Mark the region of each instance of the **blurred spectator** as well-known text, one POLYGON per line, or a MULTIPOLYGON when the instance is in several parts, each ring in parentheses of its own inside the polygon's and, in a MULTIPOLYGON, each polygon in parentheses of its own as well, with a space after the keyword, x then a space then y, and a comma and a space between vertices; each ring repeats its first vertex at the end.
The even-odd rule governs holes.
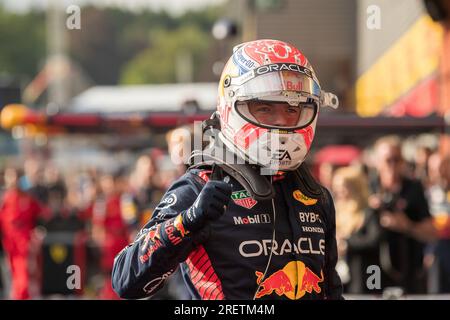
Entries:
POLYGON ((201 123, 179 127, 168 132, 166 136, 166 141, 168 146, 168 150, 172 163, 177 167, 177 177, 182 176, 185 172, 189 165, 189 159, 193 150, 196 149, 203 149, 208 145, 208 141, 203 139, 201 132, 202 132, 201 123))
POLYGON ((166 138, 168 149, 172 163, 176 166, 177 170, 177 175, 179 176, 183 175, 187 168, 188 161, 190 156, 193 149, 194 142, 193 140, 194 136, 193 127, 191 126, 184 126, 172 130, 167 133, 166 138))
POLYGON ((97 290, 99 283, 103 286, 103 276, 101 270, 99 270, 101 257, 101 249, 98 244, 92 239, 93 235, 92 232, 93 208, 96 202, 96 198, 100 193, 96 171, 83 171, 77 172, 72 172, 66 176, 67 195, 65 202, 66 207, 72 212, 71 217, 77 217, 77 224, 82 225, 82 231, 78 235, 82 234, 83 237, 78 236, 77 239, 85 240, 85 246, 86 268, 85 272, 83 273, 84 279, 83 293, 91 296, 97 299, 97 290))
POLYGON ((430 253, 427 257, 427 264, 431 267, 430 276, 433 278, 429 281, 431 293, 450 293, 450 157, 444 157, 438 153, 434 153, 429 157, 428 162, 429 185, 427 192, 430 205, 430 211, 433 217, 434 223, 437 230, 439 239, 436 244, 430 247, 430 253))
POLYGON ((104 282, 100 294, 100 298, 105 299, 118 299, 118 297, 112 289, 111 284, 111 273, 114 259, 117 253, 129 243, 128 227, 125 222, 121 211, 121 196, 124 190, 124 177, 122 172, 118 172, 114 174, 105 174, 100 177, 100 193, 97 198, 94 205, 92 214, 93 218, 92 225, 92 231, 93 239, 97 242, 100 247, 101 255, 100 267, 104 277, 104 282))
POLYGON ((41 204, 29 194, 21 190, 18 185, 18 170, 10 167, 5 170, 4 179, 6 190, 3 195, 0 210, 0 227, 2 238, 2 243, 8 260, 12 278, 12 285, 10 295, 10 299, 27 299, 31 298, 29 289, 32 281, 37 279, 31 279, 29 271, 30 266, 36 258, 33 254, 32 245, 32 233, 37 223, 37 219, 46 212, 41 204))
POLYGON ((42 203, 47 203, 48 197, 47 190, 43 183, 43 171, 44 173, 43 166, 40 160, 36 158, 30 158, 25 160, 24 165, 24 175, 20 179, 20 188, 25 191, 29 193, 42 203))
POLYGON ((156 187, 155 192, 156 190, 161 197, 164 193, 164 190, 170 187, 170 186, 179 176, 179 172, 172 162, 168 154, 166 154, 159 156, 156 163, 157 167, 157 172, 154 177, 154 186, 156 187))
POLYGON ((151 218, 153 207, 156 203, 155 195, 156 189, 153 182, 156 171, 156 167, 153 160, 149 154, 144 154, 139 156, 131 173, 129 179, 129 185, 127 191, 123 194, 121 203, 123 212, 123 216, 129 226, 133 228, 135 233, 142 227, 147 220, 151 218))
POLYGON ((424 184, 426 184, 428 179, 428 167, 427 163, 429 158, 432 153, 432 151, 429 147, 425 146, 417 146, 414 161, 414 177, 419 180, 424 184))
POLYGON ((4 191, 5 191, 4 172, 4 169, 0 167, 0 197, 2 196, 4 191))
POLYGON ((172 165, 167 157, 167 152, 159 148, 152 148, 148 154, 151 162, 153 166, 153 172, 150 181, 152 188, 152 200, 155 204, 158 203, 161 198, 164 194, 168 183, 169 185, 174 181, 167 179, 169 178, 165 176, 166 172, 164 172, 167 167, 172 167, 172 165))
POLYGON ((423 264, 423 258, 424 242, 436 240, 436 232, 429 211, 422 184, 417 180, 407 178, 404 173, 404 164, 401 152, 401 140, 395 136, 387 136, 377 140, 374 147, 375 167, 375 173, 370 182, 371 189, 373 194, 369 199, 369 205, 379 214, 380 224, 386 229, 383 236, 385 240, 381 244, 380 258, 381 266, 383 272, 382 281, 383 288, 390 286, 400 286, 408 293, 424 293, 426 280, 423 264))
POLYGON ((333 188, 332 187, 332 184, 333 176, 335 172, 338 167, 339 166, 328 162, 323 162, 319 164, 318 169, 318 178, 321 184, 325 187, 329 189, 333 188))
MULTIPOLYGON (((1 241, 0 242, 0 299, 3 299, 5 288, 4 290, 3 271, 3 266, 4 252, 3 247, 1 241)), ((1 204, 1 199, 3 199, 3 194, 5 190, 4 179, 4 172, 3 168, 0 167, 0 206, 1 204)), ((1 222, 0 224, 0 231, 1 229, 1 222)), ((1 231, 0 233, 0 238, 1 236, 1 231)))
POLYGON ((43 187, 47 190, 45 191, 47 198, 47 206, 52 210, 53 214, 60 214, 63 210, 67 192, 65 184, 58 169, 55 165, 51 163, 47 163, 46 167, 44 171, 44 185, 43 187))
POLYGON ((334 173, 338 168, 357 164, 361 162, 361 151, 357 146, 346 144, 338 144, 336 145, 329 145, 318 150, 314 156, 314 163, 316 167, 315 171, 319 180, 323 186, 329 189, 332 189, 332 182, 334 173))
MULTIPOLYGON (((130 226, 133 226, 132 235, 133 239, 139 229, 141 229, 151 218, 154 208, 158 203, 160 195, 154 183, 155 176, 158 171, 161 179, 160 184, 165 185, 169 184, 176 178, 176 174, 170 177, 167 171, 157 170, 163 165, 161 163, 157 166, 154 159, 148 154, 143 154, 137 160, 134 169, 130 176, 130 185, 127 192, 122 195, 122 208, 123 216, 130 226), (166 177, 161 177, 162 173, 166 177)), ((180 272, 176 271, 174 275, 168 280, 166 286, 151 298, 156 300, 165 299, 188 299, 190 296, 185 286, 180 272)), ((156 159, 164 159, 163 155, 159 154, 156 159)))
POLYGON ((380 237, 380 225, 374 211, 368 205, 368 196, 369 194, 367 178, 360 168, 355 166, 338 168, 333 176, 332 191, 334 196, 336 212, 336 234, 339 256, 337 267, 344 285, 344 291, 353 294, 374 293, 366 287, 367 275, 366 271, 368 266, 373 265, 379 265, 379 257, 378 252, 380 237))

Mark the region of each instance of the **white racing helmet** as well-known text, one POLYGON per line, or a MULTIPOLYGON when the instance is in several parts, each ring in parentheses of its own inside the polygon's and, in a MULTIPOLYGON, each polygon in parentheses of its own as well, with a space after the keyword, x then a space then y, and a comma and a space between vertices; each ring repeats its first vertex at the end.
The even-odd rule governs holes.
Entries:
POLYGON ((322 91, 314 72, 306 57, 294 46, 278 40, 256 40, 236 46, 222 73, 218 90, 218 111, 221 127, 219 137, 231 151, 250 163, 259 165, 272 171, 288 171, 297 169, 305 159, 313 141, 319 108, 326 105, 337 109, 339 99, 333 94, 322 91))

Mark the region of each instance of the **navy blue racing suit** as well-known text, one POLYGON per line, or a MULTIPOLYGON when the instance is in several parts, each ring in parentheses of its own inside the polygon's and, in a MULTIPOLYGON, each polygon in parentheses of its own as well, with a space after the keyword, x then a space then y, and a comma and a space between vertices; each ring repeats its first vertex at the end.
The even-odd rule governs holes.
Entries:
POLYGON ((151 219, 139 233, 135 241, 122 250, 115 258, 112 275, 112 286, 120 297, 130 299, 143 298, 152 295, 163 286, 166 279, 179 267, 193 299, 342 299, 341 281, 335 269, 337 254, 335 234, 335 212, 330 193, 323 187, 323 196, 317 198, 307 197, 292 173, 274 177, 272 182, 276 192, 274 200, 257 201, 251 198, 245 189, 233 178, 229 180, 232 185, 232 198, 226 211, 219 219, 211 222, 197 233, 187 233, 177 217, 192 206, 209 177, 210 171, 197 169, 192 169, 174 183, 168 190, 155 210, 151 219))

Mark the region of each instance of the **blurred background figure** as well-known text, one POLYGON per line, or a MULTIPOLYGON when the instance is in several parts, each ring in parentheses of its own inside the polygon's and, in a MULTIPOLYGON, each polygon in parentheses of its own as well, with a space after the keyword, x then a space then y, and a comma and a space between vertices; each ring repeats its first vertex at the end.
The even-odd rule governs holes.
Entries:
POLYGON ((432 149, 427 146, 417 146, 414 161, 414 169, 413 176, 424 184, 427 182, 428 176, 428 160, 432 153, 432 149))
MULTIPOLYGON (((4 275, 5 271, 4 264, 4 250, 1 239, 1 230, 0 233, 0 299, 4 299, 5 297, 5 292, 4 275)), ((0 166, 0 204, 3 198, 3 193, 5 192, 4 175, 4 170, 2 166, 0 166)), ((0 223, 0 231, 1 229, 1 221, 0 223)))
POLYGON ((433 217, 434 223, 438 233, 438 239, 437 243, 429 248, 426 261, 430 269, 429 293, 450 293, 450 156, 444 157, 440 154, 436 152, 431 155, 428 160, 428 180, 429 182, 427 192, 430 207, 430 211, 433 217))
POLYGON ((361 165, 361 157, 362 153, 359 147, 352 145, 347 145, 328 145, 320 149, 315 153, 314 158, 315 172, 321 184, 331 190, 332 188, 332 183, 334 174, 338 168, 353 165, 361 165))
MULTIPOLYGON (((129 177, 129 185, 126 193, 123 194, 121 199, 122 209, 122 215, 130 228, 130 238, 134 239, 138 231, 149 221, 152 216, 154 208, 162 197, 161 190, 165 185, 166 189, 178 176, 184 174, 185 166, 183 163, 177 162, 181 159, 168 158, 159 152, 153 152, 153 158, 151 151, 139 156, 129 177), (170 160, 176 160, 170 164, 170 160)), ((190 295, 185 287, 180 271, 176 270, 163 289, 151 297, 151 299, 161 300, 162 299, 188 299, 190 295)), ((174 144, 178 145, 180 141, 177 137, 172 140, 168 139, 168 144, 169 150, 178 150, 174 144)), ((182 134, 187 133, 183 129, 182 134)))
POLYGON ((43 178, 44 184, 44 189, 46 190, 47 198, 46 202, 48 206, 53 213, 58 213, 62 211, 65 206, 65 201, 67 193, 67 189, 61 173, 58 168, 54 163, 48 162, 45 167, 43 178))
POLYGON ((83 294, 86 285, 85 280, 86 260, 87 252, 86 248, 88 235, 86 228, 86 222, 83 216, 83 212, 79 210, 78 200, 78 195, 75 191, 74 182, 78 176, 70 176, 72 179, 64 179, 63 175, 55 163, 49 161, 44 164, 44 185, 47 195, 47 200, 46 204, 50 212, 49 218, 37 231, 41 239, 38 250, 40 262, 38 272, 40 275, 40 291, 42 298, 67 297, 79 297, 83 294), (78 266, 83 271, 80 275, 80 288, 73 290, 67 286, 68 267, 74 265, 78 266))
POLYGON ((111 273, 114 259, 117 253, 129 244, 129 230, 121 210, 121 197, 124 190, 124 185, 125 179, 122 171, 118 171, 113 174, 109 173, 102 174, 99 181, 100 191, 92 209, 92 236, 100 248, 100 267, 103 277, 103 284, 99 296, 102 299, 118 299, 111 286, 111 273))
POLYGON ((195 124, 178 127, 170 131, 166 135, 166 140, 170 157, 170 159, 175 166, 176 170, 176 177, 179 177, 184 174, 189 165, 189 161, 192 151, 206 147, 209 142, 202 137, 202 129, 200 123, 193 123, 195 124))
POLYGON ((177 178, 178 177, 182 176, 185 172, 187 168, 190 155, 193 150, 194 142, 194 131, 193 126, 183 126, 172 130, 167 133, 166 138, 170 158, 176 169, 177 178))
POLYGON ((20 178, 19 183, 21 189, 29 193, 38 200, 43 203, 46 203, 48 199, 47 189, 44 185, 44 167, 42 161, 36 157, 30 157, 25 160, 23 168, 24 173, 20 178))
POLYGON ((0 228, 2 239, 2 244, 7 257, 12 283, 10 294, 10 299, 29 299, 33 297, 30 291, 30 287, 36 286, 37 279, 34 279, 30 276, 31 268, 36 268, 36 258, 34 244, 32 237, 33 229, 36 227, 38 218, 43 214, 44 210, 42 206, 34 197, 20 189, 19 184, 19 172, 17 168, 9 167, 5 169, 4 175, 5 191, 2 198, 0 209, 0 228))
POLYGON ((122 214, 127 224, 132 230, 132 238, 152 215, 153 207, 157 200, 155 200, 156 187, 154 186, 154 182, 156 171, 156 167, 154 161, 149 153, 144 153, 138 157, 129 176, 129 183, 121 199, 122 214))
POLYGON ((423 187, 420 181, 406 177, 404 172, 405 166, 401 151, 401 140, 395 136, 385 136, 375 142, 374 149, 375 169, 371 178, 370 185, 372 194, 369 198, 369 204, 379 217, 380 224, 384 228, 383 239, 380 249, 380 262, 383 273, 382 278, 382 287, 399 286, 407 293, 426 293, 426 275, 423 262, 424 243, 431 242, 436 239, 436 231, 433 225, 423 187))
POLYGON ((166 189, 174 182, 178 176, 177 168, 172 162, 169 155, 166 150, 162 150, 158 148, 152 149, 151 157, 155 165, 156 171, 154 175, 152 180, 153 182, 154 192, 153 196, 156 201, 161 198, 164 194, 166 189))
POLYGON ((374 210, 368 206, 368 201, 369 191, 367 178, 359 166, 341 167, 335 171, 332 182, 332 192, 335 200, 336 216, 336 230, 339 258, 337 268, 343 282, 345 292, 354 294, 371 293, 375 293, 367 287, 366 282, 368 276, 367 271, 367 267, 371 265, 379 265, 380 225, 374 210))
MULTIPOLYGON (((88 169, 78 169, 65 172, 64 177, 65 186, 67 190, 63 212, 47 225, 47 230, 55 231, 54 233, 59 239, 53 241, 61 244, 61 237, 60 232, 65 234, 66 242, 65 244, 70 252, 76 253, 69 260, 68 264, 75 264, 80 266, 81 274, 81 289, 74 292, 65 288, 64 293, 66 294, 75 293, 78 298, 83 297, 98 298, 101 290, 104 284, 104 275, 101 268, 102 252, 102 247, 103 243, 95 240, 105 240, 101 235, 97 236, 97 230, 102 228, 98 226, 94 238, 93 225, 93 209, 96 204, 98 205, 97 199, 102 199, 99 183, 99 175, 98 170, 90 168, 88 169)), ((64 269, 65 276, 67 279, 67 271, 64 269)), ((52 240, 49 239, 49 245, 52 245, 52 240)))
POLYGON ((332 189, 332 183, 334 174, 338 167, 337 165, 329 162, 322 162, 318 167, 318 177, 321 184, 325 187, 329 189, 332 189))

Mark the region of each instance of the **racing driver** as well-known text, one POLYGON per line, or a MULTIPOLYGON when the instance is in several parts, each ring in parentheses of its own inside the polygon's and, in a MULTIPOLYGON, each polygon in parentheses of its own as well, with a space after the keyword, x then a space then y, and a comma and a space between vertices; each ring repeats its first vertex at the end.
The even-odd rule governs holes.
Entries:
POLYGON ((128 299, 150 297, 162 287, 169 276, 179 267, 193 299, 342 299, 341 281, 335 269, 337 254, 335 234, 335 209, 329 191, 317 183, 303 163, 313 141, 319 109, 324 106, 337 107, 337 97, 322 90, 313 69, 305 56, 294 46, 282 41, 266 39, 248 42, 236 46, 222 73, 218 88, 218 111, 204 124, 212 133, 209 147, 193 153, 190 167, 184 175, 172 184, 155 210, 151 219, 139 233, 134 242, 125 247, 115 258, 112 276, 112 286, 119 296, 128 299))

